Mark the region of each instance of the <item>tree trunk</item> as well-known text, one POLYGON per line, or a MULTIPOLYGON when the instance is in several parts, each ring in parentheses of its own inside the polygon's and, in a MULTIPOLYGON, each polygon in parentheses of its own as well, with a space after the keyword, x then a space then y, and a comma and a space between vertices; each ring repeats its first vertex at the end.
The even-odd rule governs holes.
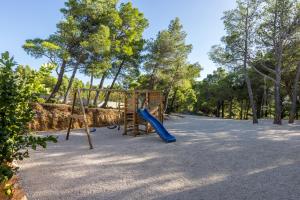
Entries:
POLYGON ((246 75, 246 80, 248 92, 250 104, 252 110, 253 116, 253 124, 257 124, 258 122, 257 116, 256 107, 254 100, 253 93, 251 85, 251 82, 247 72, 246 71, 245 77, 246 75))
POLYGON ((165 105, 164 112, 165 113, 169 113, 167 112, 169 105, 169 98, 170 90, 172 89, 168 89, 164 96, 165 96, 164 107, 165 105))
POLYGON ((264 114, 265 118, 268 118, 269 116, 269 105, 268 101, 266 102, 265 113, 264 114))
POLYGON ((297 99, 299 87, 300 71, 300 63, 299 61, 297 68, 296 76, 295 76, 293 89, 292 96, 292 102, 291 106, 289 119, 289 123, 294 123, 295 115, 297 108, 297 99))
POLYGON ((71 90, 73 82, 75 78, 75 76, 77 72, 79 65, 80 64, 76 64, 74 68, 68 84, 68 86, 65 94, 63 103, 66 104, 71 90))
POLYGON ((90 85, 89 89, 90 89, 88 92, 87 102, 87 106, 89 106, 90 102, 91 92, 92 87, 93 87, 94 74, 92 71, 90 81, 90 85))
POLYGON ((278 18, 278 1, 276 0, 275 5, 275 12, 273 24, 274 28, 273 29, 273 46, 275 53, 276 62, 275 71, 276 78, 275 79, 275 90, 274 94, 275 98, 275 109, 274 122, 272 123, 280 125, 282 124, 281 119, 281 97, 280 99, 281 93, 280 95, 281 88, 281 84, 280 86, 281 80, 281 71, 282 59, 283 41, 280 34, 279 38, 280 37, 278 41, 277 33, 282 31, 278 30, 278 24, 277 26, 278 18))
POLYGON ((274 124, 276 124, 281 125, 282 123, 281 119, 282 120, 281 116, 282 112, 281 97, 281 77, 281 68, 282 56, 280 54, 282 53, 280 53, 276 56, 278 56, 277 63, 275 71, 276 72, 275 87, 275 107, 274 124))
POLYGON ((262 115, 260 116, 264 117, 268 117, 266 116, 268 111, 267 105, 267 101, 268 95, 267 90, 266 77, 264 77, 264 91, 263 98, 262 103, 263 101, 262 106, 262 107, 261 111, 262 109, 262 115))
POLYGON ((150 82, 149 89, 154 90, 155 88, 155 78, 157 70, 157 67, 159 66, 155 65, 155 67, 150 77, 149 84, 150 82))
POLYGON ((284 119, 287 115, 285 106, 282 104, 283 100, 282 95, 281 97, 281 101, 280 99, 281 105, 282 110, 281 108, 282 111, 281 114, 281 119, 284 119))
MULTIPOLYGON (((117 73, 116 73, 112 83, 109 89, 110 89, 112 90, 117 79, 122 69, 124 64, 125 64, 125 60, 124 62, 123 60, 119 67, 117 73)), ((102 106, 100 107, 104 108, 106 107, 109 100, 109 99, 111 92, 112 91, 108 91, 106 94, 104 102, 102 106)))
POLYGON ((229 113, 229 119, 232 119, 232 110, 233 104, 233 100, 231 97, 229 104, 229 111, 228 109, 229 113))
POLYGON ((252 88, 251 82, 249 77, 247 68, 248 58, 248 49, 249 33, 248 14, 249 16, 248 6, 247 9, 247 14, 245 22, 245 42, 244 51, 243 68, 244 76, 245 78, 248 92, 250 104, 252 109, 253 117, 253 124, 257 124, 258 123, 256 107, 254 100, 252 88))
POLYGON ((244 119, 247 120, 248 120, 249 112, 250 107, 251 105, 250 104, 252 103, 248 102, 247 101, 247 105, 245 114, 244 119))
MULTIPOLYGON (((98 87, 99 90, 103 88, 104 82, 106 78, 106 77, 107 76, 105 72, 102 76, 100 83, 98 87)), ((97 102, 99 98, 100 92, 101 91, 96 91, 96 93, 93 104, 95 105, 93 106, 97 106, 97 102)))
POLYGON ((68 62, 64 61, 63 62, 62 64, 59 72, 57 81, 55 86, 52 92, 48 98, 46 102, 48 102, 48 103, 52 101, 53 97, 54 99, 56 95, 59 90, 63 80, 63 76, 64 76, 67 63, 68 62))
POLYGON ((173 95, 171 102, 171 106, 170 107, 169 112, 174 111, 174 104, 176 97, 178 89, 176 88, 173 95))
POLYGON ((166 112, 168 108, 168 106, 169 96, 170 92, 175 84, 175 81, 177 77, 176 76, 176 75, 178 71, 180 66, 178 65, 177 65, 174 73, 172 74, 174 74, 172 78, 172 80, 169 85, 169 89, 168 87, 165 97, 165 103, 164 107, 165 105, 164 112, 166 112))
POLYGON ((221 111, 222 116, 221 116, 224 120, 225 114, 225 105, 224 100, 222 100, 221 105, 222 111, 221 109, 222 113, 221 111))
POLYGON ((241 100, 240 105, 240 120, 243 120, 243 114, 244 102, 245 101, 241 100))
POLYGON ((272 106, 271 102, 268 102, 268 107, 267 116, 271 118, 272 116, 273 118, 272 114, 273 114, 272 110, 272 106))
POLYGON ((165 100, 164 105, 165 106, 164 111, 166 113, 168 109, 169 105, 169 96, 170 92, 172 89, 174 82, 173 80, 170 84, 170 85, 166 92, 164 96, 165 96, 165 100))
POLYGON ((193 111, 194 113, 198 113, 200 109, 200 106, 201 102, 200 97, 197 97, 197 101, 195 107, 194 105, 193 111))
POLYGON ((264 118, 264 99, 262 99, 262 102, 260 106, 260 115, 259 113, 260 118, 264 118))
POLYGON ((221 105, 220 101, 218 99, 217 103, 216 116, 218 119, 220 117, 221 105))
POLYGON ((257 113, 257 118, 260 119, 261 117, 261 111, 263 99, 263 95, 260 97, 259 95, 258 98, 256 105, 257 113))
POLYGON ((274 124, 282 125, 280 124, 282 124, 281 119, 281 109, 280 92, 280 79, 278 75, 276 75, 275 90, 275 107, 274 124))

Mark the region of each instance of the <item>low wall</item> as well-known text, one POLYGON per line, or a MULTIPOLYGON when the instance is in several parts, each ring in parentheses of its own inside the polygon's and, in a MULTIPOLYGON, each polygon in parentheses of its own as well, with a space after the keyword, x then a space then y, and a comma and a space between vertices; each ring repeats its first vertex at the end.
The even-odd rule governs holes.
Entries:
MULTIPOLYGON (((68 129, 69 117, 71 114, 71 106, 62 104, 38 104, 36 103, 32 105, 34 110, 35 114, 34 120, 29 124, 29 128, 33 131, 45 131, 64 130, 68 129)), ((114 124, 120 120, 120 116, 118 110, 111 109, 91 108, 86 108, 86 112, 88 121, 90 127, 101 127, 109 125, 114 124)), ((83 122, 78 119, 74 119, 73 128, 83 128, 83 122)), ((81 110, 76 107, 74 114, 82 114, 81 110)))

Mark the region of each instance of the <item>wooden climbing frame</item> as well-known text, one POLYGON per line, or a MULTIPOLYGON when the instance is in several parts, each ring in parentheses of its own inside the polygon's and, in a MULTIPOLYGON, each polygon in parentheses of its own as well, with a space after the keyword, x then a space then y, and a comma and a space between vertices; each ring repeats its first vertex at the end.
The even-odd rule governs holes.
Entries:
POLYGON ((122 112, 124 125, 124 131, 123 135, 128 135, 129 132, 132 132, 135 137, 141 133, 150 133, 150 124, 142 119, 138 116, 138 109, 147 108, 152 114, 156 116, 159 121, 163 123, 163 97, 161 91, 141 90, 136 90, 128 91, 124 90, 104 89, 88 89, 82 88, 80 89, 76 89, 74 93, 71 114, 69 118, 68 130, 67 131, 66 140, 69 140, 70 135, 72 128, 73 123, 75 119, 79 120, 83 122, 89 145, 90 149, 93 149, 93 145, 91 140, 90 131, 86 114, 85 107, 81 94, 82 91, 86 91, 91 92, 91 91, 102 92, 114 92, 125 95, 123 100, 124 106, 121 111, 120 106, 121 102, 119 102, 119 112, 122 112), (75 114, 75 107, 78 98, 80 103, 80 108, 81 114, 75 114), (140 128, 141 125, 145 127, 145 129, 140 128))
POLYGON ((132 132, 134 136, 136 136, 142 133, 146 133, 147 134, 151 132, 150 128, 150 124, 142 119, 138 116, 138 109, 145 108, 149 110, 151 114, 155 115, 162 124, 163 122, 163 97, 161 92, 159 91, 147 90, 136 90, 132 91, 127 91, 127 94, 125 98, 124 117, 124 135, 126 135, 130 132, 132 132), (141 126, 145 128, 145 129, 139 127, 141 126))

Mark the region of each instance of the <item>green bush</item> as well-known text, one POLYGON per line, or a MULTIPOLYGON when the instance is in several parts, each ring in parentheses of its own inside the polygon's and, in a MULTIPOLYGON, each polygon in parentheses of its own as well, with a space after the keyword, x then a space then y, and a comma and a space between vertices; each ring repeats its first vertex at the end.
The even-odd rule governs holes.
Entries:
POLYGON ((30 133, 28 127, 28 123, 33 119, 34 113, 29 104, 37 99, 36 94, 33 89, 35 86, 35 80, 34 74, 29 74, 25 76, 19 73, 15 68, 16 64, 13 58, 10 57, 8 52, 6 52, 1 55, 0 62, 0 185, 4 185, 16 172, 18 169, 11 164, 14 160, 22 160, 29 157, 29 148, 35 149, 39 146, 46 148, 47 142, 51 141, 53 142, 57 142, 56 138, 52 136, 38 137, 30 133))

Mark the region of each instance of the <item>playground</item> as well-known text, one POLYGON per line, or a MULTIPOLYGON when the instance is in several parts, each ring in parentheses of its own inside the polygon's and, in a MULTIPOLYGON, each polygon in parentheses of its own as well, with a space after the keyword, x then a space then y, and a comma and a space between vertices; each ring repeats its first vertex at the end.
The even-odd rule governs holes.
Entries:
POLYGON ((164 122, 166 129, 177 138, 176 142, 167 144, 156 134, 144 135, 135 137, 123 136, 123 125, 120 131, 116 129, 97 128, 96 132, 90 133, 94 149, 89 151, 85 130, 72 130, 69 140, 65 141, 66 131, 58 132, 59 142, 55 144, 49 144, 47 150, 40 150, 31 153, 31 158, 21 163, 20 179, 28 198, 32 200, 61 199, 65 200, 72 199, 110 199, 114 200, 125 199, 164 199, 197 200, 201 199, 210 200, 227 200, 238 199, 257 200, 262 199, 266 200, 299 199, 300 195, 300 167, 300 141, 299 124, 288 125, 286 121, 280 127, 272 124, 272 120, 261 120, 260 125, 254 125, 249 121, 240 121, 192 116, 186 115, 182 117, 172 116, 164 122))
POLYGON ((12 0, 2 2, 0 42, 0 200, 300 200, 300 0, 213 0, 209 1, 181 0, 148 1, 126 0, 87 0, 21 1, 12 0))

